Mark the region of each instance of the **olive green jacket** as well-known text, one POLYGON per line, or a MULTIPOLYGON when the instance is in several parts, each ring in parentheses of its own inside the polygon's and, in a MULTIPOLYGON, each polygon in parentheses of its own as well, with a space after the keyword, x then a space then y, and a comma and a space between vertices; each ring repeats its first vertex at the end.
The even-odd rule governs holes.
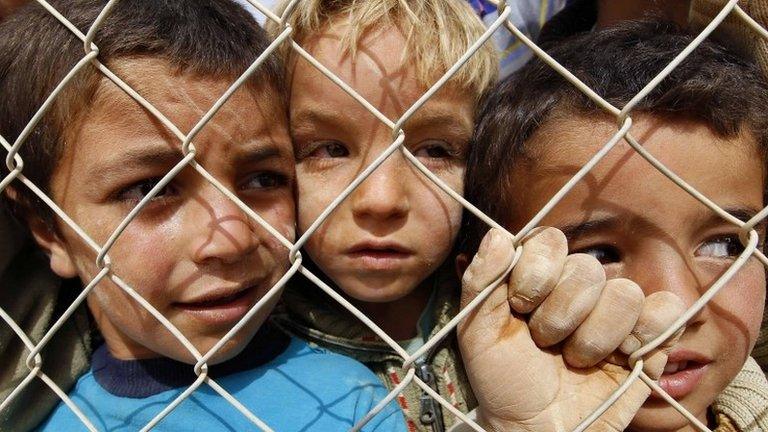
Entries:
MULTIPOLYGON (((40 340, 69 305, 78 293, 76 288, 65 288, 61 281, 49 269, 49 260, 37 247, 24 229, 0 209, 0 307, 21 327, 33 344, 40 340)), ((57 384, 64 392, 68 392, 80 375, 86 372, 89 366, 90 350, 90 334, 87 312, 81 307, 58 331, 42 351, 42 372, 57 384)), ((34 377, 0 412, 0 431, 28 431, 45 419, 60 400, 40 378, 34 377)), ((22 341, 4 320, 0 320, 0 404, 4 404, 30 373, 26 363, 29 351, 22 341)))

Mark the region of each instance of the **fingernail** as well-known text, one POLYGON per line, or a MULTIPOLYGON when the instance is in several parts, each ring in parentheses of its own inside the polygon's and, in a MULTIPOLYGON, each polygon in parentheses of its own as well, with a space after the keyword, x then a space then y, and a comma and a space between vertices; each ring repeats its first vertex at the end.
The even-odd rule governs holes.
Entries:
POLYGON ((489 249, 493 249, 496 245, 498 236, 497 230, 495 228, 491 228, 486 234, 481 243, 479 247, 477 255, 481 256, 485 254, 489 249))

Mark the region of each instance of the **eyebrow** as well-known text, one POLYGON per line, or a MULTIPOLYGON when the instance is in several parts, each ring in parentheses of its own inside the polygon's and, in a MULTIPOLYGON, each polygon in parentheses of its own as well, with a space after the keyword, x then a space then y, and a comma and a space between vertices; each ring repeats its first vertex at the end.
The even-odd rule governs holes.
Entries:
POLYGON ((310 123, 323 124, 332 126, 336 126, 347 123, 343 117, 338 115, 334 114, 332 110, 328 110, 313 108, 300 111, 291 121, 292 124, 310 123))
MULTIPOLYGON (((742 222, 746 222, 753 218, 761 210, 750 207, 736 206, 738 207, 725 207, 723 210, 742 222)), ((715 225, 725 223, 730 223, 714 212, 710 212, 711 214, 705 223, 708 225, 715 225)), ((758 231, 766 226, 766 219, 764 219, 754 226, 758 231)))
POLYGON ((254 164, 273 159, 291 159, 293 158, 277 145, 270 143, 266 144, 260 143, 254 145, 250 145, 236 152, 233 163, 236 165, 241 165, 254 164))
POLYGON ((426 111, 421 115, 417 112, 405 125, 405 129, 416 129, 426 127, 446 127, 450 128, 450 131, 456 133, 464 133, 471 134, 473 126, 462 121, 448 111, 442 109, 435 111, 426 111))
MULTIPOLYGON (((580 238, 602 231, 614 229, 621 224, 627 222, 616 216, 609 216, 591 220, 584 222, 565 225, 561 229, 569 242, 574 241, 580 238)), ((747 207, 728 207, 723 210, 740 220, 746 222, 756 215, 760 211, 753 208, 747 207)), ((709 226, 726 223, 729 223, 717 214, 707 209, 710 215, 706 220, 702 226, 709 226)), ((631 222, 635 225, 646 225, 638 228, 642 229, 651 227, 650 224, 646 224, 645 221, 637 220, 631 222)), ((768 225, 765 219, 756 225, 757 230, 768 225)))
MULTIPOLYGON (((183 154, 177 149, 164 146, 154 146, 134 149, 130 149, 93 170, 98 178, 106 178, 113 177, 122 173, 144 167, 155 168, 173 167, 183 159, 183 154)), ((266 144, 262 143, 249 145, 235 153, 233 163, 237 165, 254 164, 272 159, 289 158, 288 154, 275 144, 266 144)))
POLYGON ((93 171, 96 175, 102 178, 112 177, 123 172, 141 167, 162 167, 174 165, 180 161, 183 157, 182 153, 177 149, 172 148, 165 146, 148 146, 148 147, 129 149, 117 156, 107 161, 101 166, 96 167, 93 171))
POLYGON ((613 229, 620 223, 619 218, 614 216, 610 216, 591 220, 585 222, 570 224, 564 226, 560 228, 563 233, 569 242, 574 241, 580 238, 600 231, 613 229))
MULTIPOLYGON (((722 209, 741 221, 746 222, 756 215, 760 211, 749 207, 732 207, 722 209)), ((713 216, 720 218, 720 217, 713 213, 713 216)))

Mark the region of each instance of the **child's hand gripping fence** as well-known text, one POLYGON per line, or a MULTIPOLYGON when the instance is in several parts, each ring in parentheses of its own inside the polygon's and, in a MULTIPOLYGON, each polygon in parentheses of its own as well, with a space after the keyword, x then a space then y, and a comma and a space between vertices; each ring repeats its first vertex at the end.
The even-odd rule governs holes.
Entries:
POLYGON ((340 203, 389 157, 398 151, 431 181, 491 227, 504 229, 451 189, 417 159, 403 144, 406 135, 401 126, 427 101, 431 98, 500 27, 504 26, 544 61, 617 120, 617 132, 514 237, 520 239, 535 228, 550 211, 618 142, 625 140, 644 158, 663 174, 722 218, 739 227, 745 249, 726 272, 708 289, 694 305, 658 338, 639 349, 630 356, 632 371, 622 385, 574 430, 583 431, 620 398, 633 382, 640 379, 657 392, 701 431, 710 430, 667 394, 643 372, 643 357, 668 339, 705 305, 739 270, 752 255, 768 266, 768 260, 757 247, 758 237, 754 227, 768 215, 768 206, 746 223, 729 214, 689 185, 645 150, 630 132, 632 109, 730 14, 734 14, 767 41, 768 33, 738 6, 738 0, 730 0, 696 39, 623 108, 612 106, 539 48, 509 21, 510 9, 500 4, 499 17, 461 59, 398 119, 389 119, 291 39, 292 28, 284 23, 299 0, 294 0, 279 17, 255 0, 247 0, 268 18, 281 25, 282 30, 275 40, 229 88, 186 135, 138 93, 105 66, 98 58, 98 41, 93 38, 116 0, 110 1, 85 35, 43 0, 36 0, 83 42, 84 56, 50 95, 13 144, 0 137, 0 142, 8 152, 6 161, 10 174, 0 182, 0 193, 14 181, 30 189, 94 250, 100 271, 39 342, 32 341, 15 321, 0 307, 0 316, 24 343, 29 352, 27 359, 29 374, 0 405, 2 411, 35 378, 40 379, 58 395, 90 430, 98 430, 60 387, 42 371, 41 351, 91 291, 104 278, 110 279, 165 326, 197 360, 194 371, 198 379, 141 430, 150 430, 205 382, 261 430, 273 430, 209 376, 207 362, 251 317, 278 294, 295 273, 300 272, 364 323, 403 358, 404 380, 352 430, 359 430, 406 386, 415 384, 429 394, 448 411, 476 430, 484 430, 433 390, 415 374, 414 361, 432 348, 444 338, 499 285, 515 265, 515 261, 488 287, 418 351, 410 355, 367 317, 328 285, 302 265, 301 248, 340 203), (194 138, 228 99, 281 44, 289 44, 295 54, 305 59, 368 110, 392 131, 392 144, 335 199, 301 237, 292 244, 195 161, 194 138), (207 353, 200 353, 177 328, 111 270, 110 250, 127 226, 157 193, 162 190, 185 167, 192 167, 207 181, 235 203, 246 214, 279 240, 289 250, 291 266, 285 274, 230 332, 207 353), (149 112, 181 141, 184 156, 125 218, 103 245, 99 245, 36 185, 25 177, 23 159, 20 154, 26 139, 57 96, 78 71, 87 67, 95 67, 149 112))

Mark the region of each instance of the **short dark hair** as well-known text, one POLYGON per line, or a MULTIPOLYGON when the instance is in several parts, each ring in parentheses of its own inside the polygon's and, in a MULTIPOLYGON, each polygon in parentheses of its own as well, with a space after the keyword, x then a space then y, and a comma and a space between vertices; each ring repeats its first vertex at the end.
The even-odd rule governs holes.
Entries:
MULTIPOLYGON (((235 79, 268 47, 270 40, 265 32, 242 6, 229 0, 123 0, 116 3, 95 35, 94 42, 99 48, 98 58, 107 65, 119 59, 150 57, 166 61, 179 72, 208 77, 235 79)), ((32 2, 0 24, 0 134, 12 143, 57 85, 84 55, 83 43, 51 14, 36 2, 32 2)), ((23 173, 46 193, 50 192, 50 180, 57 162, 61 156, 67 129, 86 109, 97 90, 103 76, 93 65, 87 65, 74 78, 59 96, 20 149, 25 164, 23 173)), ((48 2, 85 34, 106 4, 106 0, 54 0, 48 2)), ((285 95, 282 60, 271 54, 252 76, 247 85, 254 90, 272 89, 285 109, 285 95)), ((25 187, 19 187, 15 198, 7 202, 18 217, 25 218, 32 212, 51 224, 54 220, 49 208, 25 187)), ((7 154, 3 149, 0 178, 8 174, 4 161, 7 154)))
MULTIPOLYGON (((590 99, 542 61, 537 58, 493 89, 480 108, 467 168, 465 194, 467 199, 490 217, 504 225, 513 209, 512 192, 514 186, 512 173, 521 159, 526 157, 526 141, 557 112, 609 119, 608 115, 590 99)), ((694 120, 706 124, 721 137, 733 137, 748 131, 754 138, 764 156, 768 145, 768 87, 756 64, 713 42, 704 41, 683 62, 637 105, 633 112, 694 120)), ((614 106, 623 107, 638 93, 694 39, 693 35, 669 22, 644 20, 624 22, 603 30, 577 35, 552 45, 548 53, 592 89, 614 106)), ((488 226, 466 212, 460 251, 474 254, 488 226)))

